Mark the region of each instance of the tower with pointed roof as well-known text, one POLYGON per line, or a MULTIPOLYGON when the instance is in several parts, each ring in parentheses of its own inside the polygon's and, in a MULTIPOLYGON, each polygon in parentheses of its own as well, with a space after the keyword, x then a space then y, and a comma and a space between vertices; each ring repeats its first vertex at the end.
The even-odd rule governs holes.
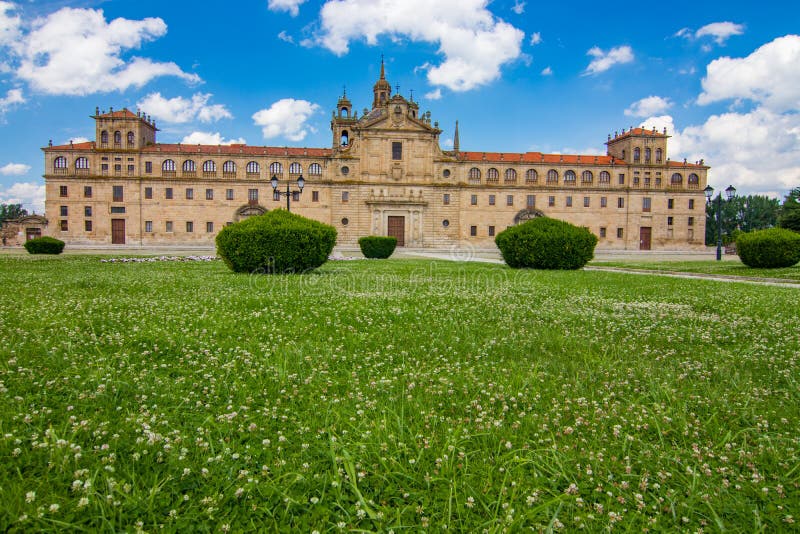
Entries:
POLYGON ((384 60, 382 56, 381 61, 380 79, 374 84, 373 89, 374 96, 372 108, 374 109, 388 105, 389 100, 391 96, 391 86, 385 76, 385 69, 384 60))

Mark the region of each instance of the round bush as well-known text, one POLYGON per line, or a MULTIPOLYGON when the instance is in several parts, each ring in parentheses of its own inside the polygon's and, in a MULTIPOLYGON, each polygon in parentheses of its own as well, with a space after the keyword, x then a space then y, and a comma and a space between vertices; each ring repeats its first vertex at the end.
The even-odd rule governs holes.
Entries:
POLYGON ((25 249, 31 254, 52 254, 56 255, 62 253, 65 246, 63 241, 47 236, 27 240, 24 245, 25 249))
POLYGON ((512 268, 557 269, 568 270, 579 269, 592 259, 597 237, 586 229, 578 227, 566 222, 545 217, 538 217, 519 225, 510 227, 497 235, 495 241, 505 262, 512 268))
POLYGON ((749 267, 768 268, 788 267, 800 262, 800 234, 781 228, 773 228, 741 234, 736 240, 737 252, 742 262, 749 267))
POLYGON ((384 259, 390 257, 396 248, 397 242, 396 237, 386 236, 365 236, 358 239, 358 242, 363 255, 367 258, 371 258, 384 259))
POLYGON ((251 217, 222 229, 216 237, 217 253, 234 272, 259 273, 301 273, 317 268, 326 262, 335 244, 337 235, 336 228, 283 210, 273 210, 262 215, 251 217))

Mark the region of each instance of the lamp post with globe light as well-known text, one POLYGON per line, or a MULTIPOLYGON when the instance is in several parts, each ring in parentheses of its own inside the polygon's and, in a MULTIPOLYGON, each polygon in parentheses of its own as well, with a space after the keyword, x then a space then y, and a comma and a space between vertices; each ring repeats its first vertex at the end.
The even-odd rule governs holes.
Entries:
MULTIPOLYGON (((717 242, 716 258, 718 262, 722 259, 722 235, 721 220, 722 198, 722 192, 720 192, 714 201, 716 205, 717 242)), ((736 190, 731 184, 724 191, 726 196, 726 200, 729 201, 735 197, 736 190)), ((709 185, 704 190, 707 204, 711 204, 714 188, 709 185)))
POLYGON ((279 183, 277 176, 273 175, 270 181, 272 187, 275 194, 279 196, 286 196, 287 211, 290 211, 290 204, 291 196, 295 193, 302 194, 303 189, 305 184, 305 181, 302 175, 299 176, 296 183, 297 183, 298 189, 297 191, 290 191, 290 184, 287 180, 286 191, 279 191, 278 188, 279 183))

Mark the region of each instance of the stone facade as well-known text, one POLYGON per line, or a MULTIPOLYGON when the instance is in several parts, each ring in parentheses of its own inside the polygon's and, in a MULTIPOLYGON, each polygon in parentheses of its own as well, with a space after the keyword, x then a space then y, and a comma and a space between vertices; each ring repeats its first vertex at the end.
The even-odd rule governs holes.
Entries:
POLYGON ((331 119, 332 148, 307 148, 162 144, 156 142, 156 124, 145 115, 127 110, 95 113, 96 141, 43 148, 45 159, 47 233, 72 244, 211 245, 222 226, 262 211, 286 207, 285 198, 275 196, 269 180, 277 176, 282 192, 288 183, 294 190, 300 174, 305 178, 305 189, 290 202, 292 211, 336 226, 340 244, 353 245, 364 235, 396 235, 405 247, 494 246, 493 235, 526 218, 545 215, 590 228, 599 238, 599 249, 702 249, 705 232, 705 195, 708 167, 701 161, 696 163, 669 161, 667 154, 668 133, 637 128, 607 137, 607 156, 527 153, 493 153, 461 151, 457 124, 453 151, 440 149, 438 124, 413 101, 392 93, 382 67, 379 81, 375 84, 372 107, 359 115, 346 95, 339 98, 331 119))
POLYGON ((47 220, 44 216, 32 214, 23 216, 16 219, 11 219, 4 221, 0 227, 0 237, 2 240, 2 246, 21 246, 28 240, 46 235, 47 220))

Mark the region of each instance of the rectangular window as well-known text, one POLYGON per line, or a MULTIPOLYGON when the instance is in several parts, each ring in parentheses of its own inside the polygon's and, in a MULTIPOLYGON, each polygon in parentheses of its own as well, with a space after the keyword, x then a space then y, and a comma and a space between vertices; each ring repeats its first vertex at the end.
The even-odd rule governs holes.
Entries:
POLYGON ((491 237, 495 236, 495 226, 489 226, 488 229, 488 235, 491 237))
POLYGON ((145 232, 148 233, 152 233, 153 231, 153 225, 152 221, 145 221, 145 232))
POLYGON ((472 194, 471 196, 470 203, 472 205, 477 205, 478 201, 478 197, 476 194, 472 194))
POLYGON ((514 196, 512 195, 507 195, 507 199, 506 200, 507 206, 513 206, 514 202, 514 196))
POLYGON ((258 201, 258 189, 248 189, 248 200, 250 203, 254 203, 258 201))
POLYGON ((348 202, 349 200, 349 192, 347 191, 342 191, 341 197, 341 201, 344 202, 348 202))
POLYGON ((84 186, 84 197, 87 198, 91 198, 92 196, 92 187, 90 186, 84 186))
POLYGON ((620 185, 624 185, 625 183, 625 175, 623 174, 619 174, 618 177, 618 184, 620 185))
POLYGON ((392 159, 395 160, 401 160, 402 158, 402 142, 392 142, 392 159))
POLYGON ((134 174, 134 165, 129 164, 128 166, 127 164, 127 171, 129 175, 130 175, 134 174))
POLYGON ((445 205, 449 205, 450 203, 450 194, 446 193, 444 194, 443 195, 443 204, 445 205))
POLYGON ((633 181, 633 185, 638 185, 639 183, 639 178, 638 176, 634 176, 633 181))
POLYGON ((61 220, 60 223, 60 230, 63 232, 67 232, 68 230, 68 221, 66 220, 61 220))
POLYGON ((84 211, 85 218, 86 217, 92 217, 92 206, 85 206, 84 211))
POLYGON ((84 222, 86 232, 91 232, 92 230, 92 221, 90 220, 85 220, 85 224, 84 222))
POLYGON ((110 210, 112 214, 122 214, 126 213, 126 209, 125 206, 112 206, 110 210))
POLYGON ((623 228, 617 228, 617 238, 622 239, 623 237, 623 228))
POLYGON ((193 231, 193 221, 187 221, 186 224, 186 232, 188 233, 192 233, 193 231))
POLYGON ((319 202, 319 191, 312 191, 312 202, 319 202))
POLYGON ((606 208, 607 206, 607 197, 601 197, 600 202, 600 207, 602 208, 606 208))
POLYGON ((295 191, 293 192, 292 193, 292 201, 297 202, 299 202, 301 193, 299 191, 295 191))
POLYGON ((567 196, 566 199, 566 207, 572 207, 572 196, 567 196))
POLYGON ((208 190, 207 188, 205 194, 206 200, 213 200, 214 198, 214 190, 209 188, 208 190))
POLYGON ((490 206, 494 206, 495 204, 495 195, 491 194, 488 198, 488 202, 490 206))
POLYGON ((606 238, 606 227, 600 227, 600 233, 599 237, 602 238, 606 238))
POLYGON ((68 195, 68 187, 64 185, 61 185, 59 189, 59 196, 62 197, 67 197, 68 195))
POLYGON ((624 199, 624 197, 618 197, 618 208, 624 208, 625 204, 624 199))
POLYGON ((214 223, 209 221, 209 222, 206 223, 206 232, 209 233, 213 233, 214 231, 214 223))
POLYGON ((529 208, 535 208, 535 195, 527 195, 526 198, 526 206, 529 208))
POLYGON ((150 174, 152 173, 152 162, 148 161, 146 162, 145 163, 145 173, 150 174))
POLYGON ((477 226, 473 226, 475 225, 471 226, 470 227, 470 236, 474 237, 477 236, 477 226))
POLYGON ((166 221, 165 224, 165 231, 169 233, 172 233, 173 231, 173 222, 171 221, 166 221))
POLYGON ((650 212, 651 210, 651 198, 649 197, 643 197, 642 202, 642 208, 643 212, 650 212))
POLYGON ((193 198, 193 188, 186 188, 185 192, 185 196, 187 200, 192 200, 193 198))
POLYGON ((554 207, 555 205, 555 196, 549 196, 548 199, 548 207, 554 207))
POLYGON ((668 226, 672 226, 674 222, 674 218, 672 216, 668 216, 670 217, 667 217, 667 224, 668 226))
POLYGON ((690 227, 694 226, 694 217, 688 217, 688 226, 690 227))
POLYGON ((165 189, 165 198, 168 199, 173 199, 173 189, 170 187, 169 187, 165 189))
POLYGON ((668 209, 674 209, 674 199, 668 199, 668 209))
POLYGON ((584 207, 590 207, 590 197, 584 197, 583 202, 584 207))
POLYGON ((115 164, 114 167, 115 173, 117 173, 117 174, 121 173, 121 164, 115 164))
POLYGON ((115 202, 123 202, 124 198, 123 193, 123 186, 115 185, 114 187, 113 185, 112 197, 113 197, 112 201, 115 202))
MULTIPOLYGON (((273 192, 273 201, 280 201, 281 195, 279 191, 275 190, 273 192)), ((253 202, 254 204, 254 201, 250 201, 253 202)))
POLYGON ((145 199, 152 199, 153 191, 152 187, 146 187, 145 190, 145 199))
POLYGON ((232 189, 226 189, 226 200, 234 200, 234 190, 232 189))
POLYGON ((60 206, 60 216, 63 217, 67 217, 68 215, 68 206, 60 206))
POLYGON ((690 209, 694 209, 695 205, 695 203, 694 199, 689 199, 688 204, 688 208, 690 209))

